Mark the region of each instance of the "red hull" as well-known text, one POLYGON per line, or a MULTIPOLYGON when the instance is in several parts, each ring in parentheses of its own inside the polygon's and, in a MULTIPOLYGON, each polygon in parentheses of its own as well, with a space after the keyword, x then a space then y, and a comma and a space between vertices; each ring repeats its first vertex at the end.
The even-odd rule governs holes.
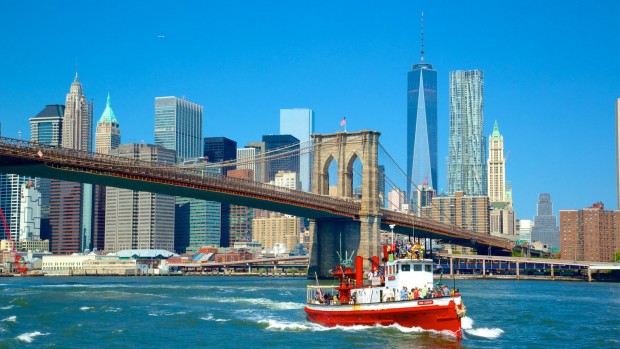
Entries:
POLYGON ((390 309, 360 309, 361 307, 354 306, 353 308, 345 306, 341 307, 347 309, 337 310, 338 306, 318 306, 304 307, 310 321, 326 326, 331 327, 339 325, 343 326, 366 325, 372 326, 377 324, 385 326, 396 324, 401 326, 410 328, 417 327, 425 330, 446 331, 450 331, 458 338, 462 338, 461 319, 457 315, 454 304, 446 305, 435 305, 392 308, 390 309))

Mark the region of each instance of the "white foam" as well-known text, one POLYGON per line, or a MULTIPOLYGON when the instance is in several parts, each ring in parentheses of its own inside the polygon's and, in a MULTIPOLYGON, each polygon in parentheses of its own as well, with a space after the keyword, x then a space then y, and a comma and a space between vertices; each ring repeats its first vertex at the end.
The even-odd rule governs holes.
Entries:
POLYGON ((14 307, 14 305, 6 305, 8 306, 0 307, 0 310, 8 310, 14 307))
POLYGON ((16 322, 16 316, 11 316, 2 320, 4 322, 16 322))
POLYGON ((81 309, 79 310, 85 311, 94 310, 94 307, 84 306, 83 306, 79 308, 81 309))
POLYGON ((227 322, 231 320, 227 319, 214 318, 212 314, 208 314, 207 316, 199 318, 206 321, 224 322, 227 322))
POLYGON ((501 329, 497 328, 482 328, 478 329, 472 329, 466 330, 466 333, 473 336, 491 339, 493 339, 497 338, 503 334, 505 332, 501 329))
POLYGON ((301 309, 305 306, 303 303, 289 302, 276 302, 272 300, 264 298, 252 298, 230 297, 194 297, 193 299, 201 300, 210 302, 223 303, 240 303, 256 305, 262 306, 269 309, 280 310, 290 310, 301 309))
POLYGON ((467 330, 472 329, 474 321, 469 317, 466 316, 461 319, 461 325, 462 329, 467 330))
POLYGON ((20 335, 15 338, 18 340, 27 343, 29 343, 33 342, 34 338, 38 336, 47 335, 50 333, 42 333, 38 331, 34 331, 36 332, 25 333, 20 335))

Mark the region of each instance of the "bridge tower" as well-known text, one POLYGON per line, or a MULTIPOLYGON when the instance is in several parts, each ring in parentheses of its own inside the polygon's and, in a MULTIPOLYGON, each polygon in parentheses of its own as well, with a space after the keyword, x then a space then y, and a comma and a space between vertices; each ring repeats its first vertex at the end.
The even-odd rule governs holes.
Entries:
POLYGON ((314 153, 312 187, 314 194, 329 195, 329 168, 332 161, 336 161, 338 166, 337 177, 337 197, 353 198, 353 164, 358 158, 362 165, 362 194, 361 209, 358 216, 354 219, 342 218, 326 218, 310 221, 310 262, 309 276, 313 276, 315 272, 320 276, 325 277, 329 276, 329 272, 339 261, 337 252, 353 252, 357 255, 368 257, 380 254, 380 234, 381 218, 378 179, 379 175, 378 166, 378 140, 380 132, 366 130, 357 132, 341 132, 330 134, 313 134, 314 153))

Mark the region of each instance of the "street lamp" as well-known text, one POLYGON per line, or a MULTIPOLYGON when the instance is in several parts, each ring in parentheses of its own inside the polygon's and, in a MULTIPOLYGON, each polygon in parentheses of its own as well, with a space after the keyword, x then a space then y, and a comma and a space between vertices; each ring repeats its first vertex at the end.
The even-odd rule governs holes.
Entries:
POLYGON ((394 229, 395 225, 393 224, 389 225, 389 226, 391 230, 391 243, 393 246, 394 242, 394 229))

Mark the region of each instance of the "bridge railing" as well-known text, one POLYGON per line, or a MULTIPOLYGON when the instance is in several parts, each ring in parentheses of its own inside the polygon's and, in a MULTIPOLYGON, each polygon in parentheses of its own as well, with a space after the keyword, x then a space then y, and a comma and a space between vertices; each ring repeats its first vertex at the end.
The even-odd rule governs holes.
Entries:
POLYGON ((280 202, 295 201, 303 206, 314 206, 318 208, 331 208, 335 212, 345 212, 349 216, 353 216, 359 213, 360 206, 358 202, 300 191, 245 179, 231 177, 199 169, 179 167, 173 164, 156 163, 144 160, 128 158, 112 155, 95 153, 58 147, 10 138, 2 137, 0 143, 4 153, 11 152, 23 158, 28 158, 55 167, 65 167, 78 166, 82 168, 89 168, 92 172, 124 173, 131 175, 138 175, 156 177, 163 181, 174 181, 186 184, 186 186, 204 186, 223 189, 230 192, 250 192, 256 196, 260 196, 272 198, 280 198, 280 202))

